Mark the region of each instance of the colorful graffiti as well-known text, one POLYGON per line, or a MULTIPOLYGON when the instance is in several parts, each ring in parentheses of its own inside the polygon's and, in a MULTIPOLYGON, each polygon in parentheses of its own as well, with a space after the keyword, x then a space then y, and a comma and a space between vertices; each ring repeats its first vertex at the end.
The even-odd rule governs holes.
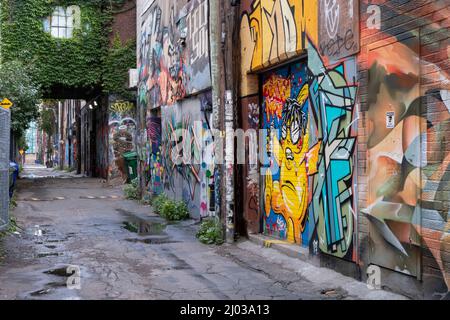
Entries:
POLYGON ((148 171, 149 184, 148 187, 150 192, 154 194, 159 194, 163 192, 162 178, 164 171, 161 161, 161 150, 162 146, 161 141, 162 130, 161 125, 161 117, 152 116, 148 117, 146 122, 147 140, 150 149, 148 156, 149 158, 147 171, 148 171))
POLYGON ((141 106, 159 107, 165 105, 171 105, 183 98, 188 94, 192 94, 205 89, 211 86, 210 78, 207 13, 208 9, 208 0, 203 0, 190 1, 185 7, 177 8, 177 1, 155 1, 143 17, 141 28, 139 60, 138 64, 140 81, 139 90, 139 101, 141 106), (168 15, 163 12, 170 12, 169 20, 165 19, 168 15))
POLYGON ((263 77, 263 93, 264 129, 267 129, 267 156, 272 160, 265 172, 264 195, 264 206, 265 216, 264 231, 268 234, 274 234, 294 242, 301 243, 301 234, 305 229, 308 190, 307 177, 307 154, 309 145, 308 112, 308 89, 306 64, 299 63, 283 68, 263 77), (277 104, 282 106, 281 110, 272 112, 275 99, 277 104), (277 89, 286 85, 281 93, 277 89), (278 97, 273 93, 278 92, 278 97))
POLYGON ((420 251, 420 238, 413 225, 413 220, 420 221, 420 210, 416 210, 420 193, 420 169, 425 163, 421 160, 420 147, 421 136, 418 99, 420 95, 419 87, 418 40, 415 36, 401 43, 396 43, 381 47, 370 51, 369 56, 370 64, 369 79, 369 109, 368 113, 370 137, 368 142, 369 156, 369 208, 365 211, 374 228, 370 234, 372 247, 371 254, 371 261, 376 264, 392 268, 416 276, 418 272, 417 268, 420 251), (386 115, 392 111, 394 125, 390 128, 386 122, 386 115), (398 59, 392 60, 394 54, 398 59))
POLYGON ((307 31, 311 38, 317 39, 317 15, 318 5, 316 0, 309 1, 295 0, 257 0, 253 1, 247 1, 242 6, 244 10, 241 21, 241 51, 244 68, 248 71, 254 71, 270 65, 278 63, 295 55, 306 49, 307 43, 307 31))
POLYGON ((311 150, 321 150, 317 153, 311 153, 310 164, 316 164, 316 168, 310 168, 310 188, 311 192, 309 212, 311 219, 310 224, 314 223, 311 236, 317 240, 321 251, 342 258, 356 261, 356 253, 353 249, 353 240, 356 220, 354 180, 355 153, 357 130, 356 95, 357 91, 356 78, 356 62, 354 58, 348 59, 334 66, 325 66, 316 48, 310 44, 308 51, 309 92, 311 104, 310 115, 311 132, 309 141, 311 150), (311 159, 317 156, 315 162, 311 159))
POLYGON ((263 128, 268 131, 267 136, 277 137, 268 139, 267 151, 269 160, 264 179, 264 205, 265 217, 264 228, 265 232, 306 246, 310 244, 312 239, 318 242, 318 246, 323 252, 351 260, 356 260, 356 253, 352 250, 355 219, 353 174, 354 174, 356 138, 356 120, 355 104, 357 87, 355 83, 356 63, 354 59, 349 59, 335 66, 326 67, 314 46, 310 45, 308 51, 308 64, 297 63, 278 69, 263 76, 263 128))
POLYGON ((322 57, 317 50, 319 39, 318 21, 319 17, 319 5, 318 1, 270 0, 264 1, 246 1, 242 4, 241 37, 242 78, 241 97, 258 93, 257 79, 247 73, 268 67, 304 53, 308 53, 307 64, 294 63, 263 75, 262 84, 262 128, 268 130, 267 160, 262 172, 264 224, 265 233, 307 246, 313 239, 322 252, 351 260, 357 259, 353 247, 355 216, 355 194, 353 182, 355 159, 357 113, 355 109, 356 95, 356 59, 352 58, 330 66, 331 61, 358 52, 359 44, 356 34, 358 15, 358 8, 353 1, 345 3, 338 1, 321 0, 328 10, 321 11, 320 18, 326 20, 332 37, 338 37, 332 45, 322 46, 328 48, 326 57, 322 57), (344 12, 354 16, 352 20, 342 19, 339 24, 339 14, 344 12), (354 37, 350 39, 348 28, 354 37), (275 134, 277 139, 269 138, 275 134))
POLYGON ((266 148, 267 158, 259 175, 254 175, 256 167, 247 166, 245 191, 261 188, 261 198, 245 197, 246 220, 256 220, 250 199, 256 199, 263 214, 264 233, 310 246, 312 253, 321 252, 358 263, 374 264, 431 281, 423 285, 431 288, 437 296, 448 297, 450 285, 449 258, 450 238, 449 166, 448 137, 450 117, 448 26, 447 6, 443 2, 407 1, 401 5, 387 1, 322 0, 314 1, 273 0, 242 0, 241 41, 241 74, 240 93, 244 128, 263 128, 276 135, 276 139, 268 139, 266 148), (293 62, 287 67, 282 64, 307 52, 307 76, 295 77, 299 63, 293 62), (298 124, 301 143, 292 149, 292 123, 298 124), (297 164, 293 174, 289 174, 288 162, 304 160, 305 167, 297 164), (258 114, 251 111, 259 102, 259 93, 263 99, 258 114), (282 66, 259 77, 255 71, 272 70, 275 65, 282 66), (305 101, 298 94, 306 87, 309 95, 305 101), (358 131, 361 135, 360 150, 356 150, 358 131), (359 55, 361 38, 364 49, 359 55), (393 21, 403 21, 394 27, 393 21))
POLYGON ((260 207, 260 172, 257 158, 252 158, 258 155, 258 144, 257 142, 258 136, 260 109, 258 101, 258 96, 254 96, 243 99, 242 118, 243 116, 243 129, 251 135, 245 151, 246 156, 249 161, 245 171, 246 182, 244 183, 246 191, 243 196, 244 204, 244 215, 246 222, 248 231, 254 233, 259 233, 260 207))
POLYGON ((162 113, 162 126, 161 149, 162 184, 165 193, 185 201, 194 217, 207 216, 211 210, 211 198, 213 194, 210 189, 214 187, 214 169, 213 152, 214 148, 213 139, 209 130, 209 121, 202 109, 204 104, 210 103, 210 94, 204 94, 198 99, 188 99, 174 105, 163 108, 162 113))
POLYGON ((109 158, 108 179, 112 180, 119 177, 125 182, 127 178, 124 158, 123 160, 123 154, 135 150, 135 137, 136 133, 135 108, 133 103, 122 101, 117 101, 110 103, 109 114, 109 158))
POLYGON ((352 55, 358 53, 360 49, 359 24, 359 1, 353 0, 320 0, 319 9, 319 51, 322 57, 327 57, 329 60, 336 61, 352 55))
POLYGON ((380 40, 368 48, 369 97, 367 102, 368 156, 368 208, 363 211, 369 220, 369 262, 423 279, 431 297, 449 297, 450 277, 448 252, 450 247, 450 226, 448 194, 449 186, 449 156, 447 135, 450 117, 448 60, 450 56, 447 45, 448 25, 441 22, 448 21, 444 3, 432 2, 425 5, 421 2, 409 3, 415 6, 424 5, 422 10, 411 12, 388 3, 373 4, 363 1, 363 10, 367 9, 368 19, 365 34, 374 35, 380 40), (381 14, 398 17, 407 23, 391 30, 381 18, 381 14))
POLYGON ((186 183, 189 190, 189 197, 193 200, 197 186, 200 182, 200 163, 201 143, 199 134, 193 125, 191 118, 186 115, 181 121, 177 121, 175 114, 170 114, 165 117, 163 132, 163 145, 162 150, 163 154, 162 158, 165 169, 165 180, 164 184, 165 188, 174 190, 175 186, 175 181, 174 177, 175 173, 179 174, 186 183))

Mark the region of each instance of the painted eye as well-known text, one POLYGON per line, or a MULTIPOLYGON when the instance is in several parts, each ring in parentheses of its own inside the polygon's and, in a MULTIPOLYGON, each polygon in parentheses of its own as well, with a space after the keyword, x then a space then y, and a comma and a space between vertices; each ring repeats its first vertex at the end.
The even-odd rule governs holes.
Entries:
POLYGON ((300 122, 296 119, 292 122, 291 129, 291 139, 293 144, 297 144, 300 138, 300 130, 301 132, 300 126, 300 122))
POLYGON ((282 139, 285 140, 287 136, 287 129, 285 123, 282 127, 282 139))

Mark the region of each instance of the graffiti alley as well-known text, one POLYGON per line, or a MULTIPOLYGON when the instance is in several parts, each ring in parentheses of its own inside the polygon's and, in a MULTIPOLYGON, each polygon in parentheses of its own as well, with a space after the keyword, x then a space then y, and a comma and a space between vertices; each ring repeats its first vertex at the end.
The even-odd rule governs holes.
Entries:
POLYGON ((209 247, 198 242, 194 236, 199 224, 192 220, 169 224, 145 206, 129 200, 124 200, 120 189, 104 186, 101 180, 76 177, 36 166, 25 170, 25 175, 33 175, 19 182, 18 206, 15 211, 20 227, 14 235, 1 242, 0 253, 2 260, 0 267, 0 299, 187 299, 191 300, 216 299, 380 299, 404 299, 404 297, 383 291, 369 290, 364 284, 326 269, 314 268, 297 259, 287 257, 268 248, 262 251, 260 246, 243 240, 234 246, 209 247), (68 266, 80 266, 81 290, 70 290, 66 287, 68 266))
POLYGON ((450 0, 0 0, 0 300, 19 300, 244 300, 450 300, 450 0))

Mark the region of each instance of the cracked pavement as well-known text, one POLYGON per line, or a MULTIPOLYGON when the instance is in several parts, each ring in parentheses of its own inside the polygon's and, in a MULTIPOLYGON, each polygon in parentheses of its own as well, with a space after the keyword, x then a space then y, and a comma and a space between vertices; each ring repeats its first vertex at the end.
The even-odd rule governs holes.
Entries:
MULTIPOLYGON (((242 240, 233 245, 209 246, 200 243, 194 236, 199 224, 192 220, 169 224, 153 213, 150 207, 142 205, 135 201, 124 200, 121 187, 108 187, 102 180, 72 177, 36 179, 37 173, 26 172, 31 179, 19 180, 18 206, 13 213, 22 229, 16 234, 8 235, 0 239, 0 299, 158 299, 219 300, 239 299, 406 299, 399 295, 380 290, 369 290, 365 284, 327 269, 319 268, 297 259, 289 257, 271 248, 263 248, 249 241, 242 240), (80 268, 80 290, 68 288, 65 270, 69 264, 80 268), (139 232, 135 233, 127 229, 125 222, 136 225, 139 232)), ((41 167, 39 175, 46 172, 41 167)))

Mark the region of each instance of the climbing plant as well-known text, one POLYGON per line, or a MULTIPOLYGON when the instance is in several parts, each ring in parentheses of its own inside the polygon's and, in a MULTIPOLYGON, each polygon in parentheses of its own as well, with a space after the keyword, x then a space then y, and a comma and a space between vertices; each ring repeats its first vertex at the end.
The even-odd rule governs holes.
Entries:
POLYGON ((13 60, 4 63, 0 65, 0 99, 5 97, 11 100, 14 104, 11 110, 11 129, 14 135, 18 139, 23 136, 31 121, 35 120, 38 116, 38 107, 40 96, 39 88, 31 78, 28 71, 30 68, 19 61, 13 60))
POLYGON ((39 128, 43 130, 46 134, 50 136, 54 134, 56 128, 55 127, 55 120, 56 122, 55 115, 55 111, 50 107, 45 107, 41 112, 41 114, 39 124, 39 128))
POLYGON ((126 84, 128 77, 128 70, 135 67, 136 63, 136 45, 135 41, 129 41, 123 45, 118 35, 116 34, 112 45, 104 59, 103 88, 103 92, 108 93, 114 93, 118 94, 125 99, 128 99, 132 98, 132 94, 126 89, 126 84))
POLYGON ((109 49, 109 40, 108 36, 111 30, 110 25, 114 10, 122 5, 125 0, 0 0, 1 12, 0 16, 2 35, 1 57, 4 62, 15 59, 34 65, 29 71, 33 80, 41 85, 43 94, 48 95, 54 87, 62 86, 74 88, 92 88, 103 87, 105 91, 116 90, 118 81, 116 77, 111 76, 110 72, 105 72, 105 77, 103 78, 104 63, 111 63, 111 61, 122 61, 121 54, 129 54, 127 48, 115 48, 112 55, 109 49), (44 20, 51 15, 57 6, 65 8, 71 5, 79 5, 81 14, 79 28, 74 29, 72 38, 55 38, 44 29, 44 20))

